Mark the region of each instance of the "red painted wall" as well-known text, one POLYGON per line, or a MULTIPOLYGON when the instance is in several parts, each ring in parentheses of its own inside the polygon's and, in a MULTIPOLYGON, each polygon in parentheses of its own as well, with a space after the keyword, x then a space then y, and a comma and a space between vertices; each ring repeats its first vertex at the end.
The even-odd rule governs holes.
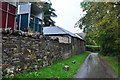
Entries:
POLYGON ((14 24, 15 16, 10 14, 8 16, 8 28, 12 28, 10 29, 14 30, 14 24))
POLYGON ((15 7, 13 5, 9 5, 9 12, 13 13, 14 15, 15 13, 15 7))
POLYGON ((7 11, 7 7, 8 3, 4 2, 2 2, 2 9, 6 11, 7 11))
POLYGON ((0 15, 3 15, 1 16, 0 17, 0 28, 6 28, 6 24, 7 24, 7 28, 12 28, 10 29, 14 30, 15 19, 16 7, 6 2, 1 2, 0 0, 0 5, 3 5, 1 6, 0 7, 0 15), (8 19, 7 17, 8 14, 8 19))
POLYGON ((2 28, 5 28, 6 26, 6 12, 2 12, 2 28))
POLYGON ((0 28, 2 28, 2 10, 1 12, 2 8, 2 2, 0 0, 0 28))

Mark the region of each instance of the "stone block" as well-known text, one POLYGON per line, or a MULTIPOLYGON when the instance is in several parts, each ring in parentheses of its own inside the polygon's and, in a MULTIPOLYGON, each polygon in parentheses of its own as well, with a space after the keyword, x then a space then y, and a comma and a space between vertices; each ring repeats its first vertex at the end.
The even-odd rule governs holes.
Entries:
POLYGON ((77 63, 75 62, 77 61, 72 61, 73 64, 77 63))
POLYGON ((30 55, 31 54, 31 50, 27 49, 24 49, 24 50, 23 54, 30 55))
POLYGON ((28 67, 27 63, 26 65, 25 63, 23 68, 25 71, 28 67))
POLYGON ((13 48, 13 52, 15 53, 19 53, 19 50, 17 48, 13 48))
POLYGON ((49 58, 46 56, 44 56, 43 59, 46 60, 49 58))
POLYGON ((2 69, 5 69, 9 67, 9 65, 7 64, 3 64, 2 67, 2 69))
POLYGON ((8 75, 12 78, 16 75, 13 74, 8 75))
POLYGON ((69 70, 69 66, 67 65, 62 68, 67 71, 69 70))

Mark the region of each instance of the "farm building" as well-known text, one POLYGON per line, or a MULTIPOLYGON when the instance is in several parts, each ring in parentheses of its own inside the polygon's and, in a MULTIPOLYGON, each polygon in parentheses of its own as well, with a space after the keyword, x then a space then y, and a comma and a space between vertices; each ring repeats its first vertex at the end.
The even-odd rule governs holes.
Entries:
POLYGON ((55 27, 57 26, 53 27, 55 26, 51 27, 52 26, 48 27, 43 27, 43 31, 44 35, 49 36, 53 39, 54 39, 58 38, 60 43, 72 43, 72 37, 77 38, 83 40, 81 37, 66 30, 60 27, 55 27))
POLYGON ((42 8, 37 6, 34 4, 27 2, 29 3, 22 3, 18 5, 17 20, 17 22, 16 29, 19 30, 26 32, 33 33, 37 32, 42 33, 42 27, 43 13, 42 8))
POLYGON ((69 44, 72 46, 68 47, 71 49, 66 50, 65 48, 66 51, 70 50, 72 51, 67 52, 71 54, 71 56, 77 53, 80 53, 84 51, 85 50, 84 43, 85 42, 79 35, 75 34, 72 33, 60 27, 52 26, 54 27, 43 27, 43 34, 52 38, 53 39, 58 39, 59 43, 69 44))
POLYGON ((16 19, 15 21, 16 17, 15 19, 16 16, 16 3, 12 2, 14 3, 8 2, 10 3, 6 2, 1 2, 0 0, 0 28, 5 29, 9 29, 7 28, 14 30, 15 24, 16 19))
POLYGON ((78 35, 82 37, 83 39, 86 35, 86 33, 82 32, 84 33, 75 33, 78 35))

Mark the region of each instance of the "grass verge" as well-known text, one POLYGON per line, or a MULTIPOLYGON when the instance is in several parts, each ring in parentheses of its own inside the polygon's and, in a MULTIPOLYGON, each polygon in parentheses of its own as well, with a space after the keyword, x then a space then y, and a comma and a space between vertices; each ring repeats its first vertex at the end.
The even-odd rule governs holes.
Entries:
POLYGON ((110 66, 111 66, 117 75, 120 76, 119 71, 118 58, 117 56, 112 57, 114 56, 102 56, 103 59, 107 60, 107 61, 109 65, 110 66))
POLYGON ((78 68, 79 68, 80 64, 82 64, 88 54, 92 52, 85 51, 87 52, 85 52, 81 54, 79 54, 75 56, 70 57, 70 58, 60 62, 46 67, 40 70, 38 70, 34 72, 32 72, 20 74, 15 75, 14 79, 15 78, 50 78, 54 77, 65 78, 72 78, 75 73, 76 73, 78 68), (71 68, 67 71, 63 70, 63 67, 66 65, 67 65, 71 68), (75 65, 74 63, 73 65, 72 61, 76 61, 75 65))

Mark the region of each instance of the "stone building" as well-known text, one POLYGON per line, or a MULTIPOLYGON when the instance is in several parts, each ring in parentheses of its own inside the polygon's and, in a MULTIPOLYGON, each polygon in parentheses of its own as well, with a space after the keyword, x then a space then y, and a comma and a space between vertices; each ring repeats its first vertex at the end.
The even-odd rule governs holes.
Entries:
POLYGON ((58 39, 59 43, 70 44, 70 46, 68 47, 63 48, 65 49, 66 56, 69 56, 67 55, 71 56, 75 54, 83 52, 85 50, 84 43, 85 42, 79 35, 75 34, 72 33, 60 27, 52 26, 48 27, 43 27, 43 34, 46 36, 48 36, 52 38, 53 39, 58 39), (69 49, 66 49, 67 48, 69 49))

